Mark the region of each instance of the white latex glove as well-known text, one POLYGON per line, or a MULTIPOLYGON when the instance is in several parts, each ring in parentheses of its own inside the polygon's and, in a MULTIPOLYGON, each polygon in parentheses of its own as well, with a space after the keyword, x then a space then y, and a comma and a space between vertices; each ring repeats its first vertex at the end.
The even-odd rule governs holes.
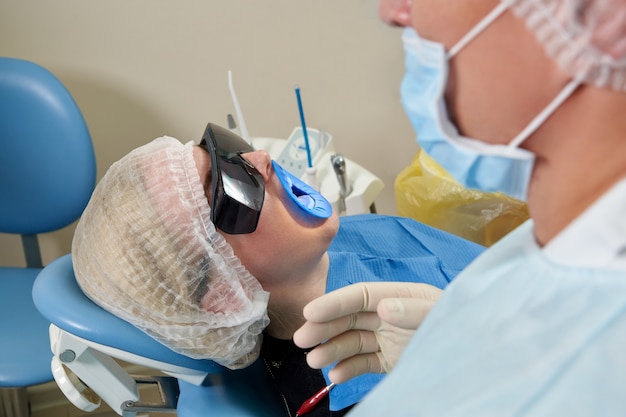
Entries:
POLYGON ((427 284, 396 282, 376 282, 350 285, 324 295, 312 301, 304 307, 303 313, 307 322, 295 332, 293 340, 301 349, 320 345, 307 354, 307 363, 313 368, 321 368, 339 362, 329 373, 329 378, 332 382, 341 383, 364 373, 386 373, 392 369, 415 332, 442 292, 439 288, 427 284))

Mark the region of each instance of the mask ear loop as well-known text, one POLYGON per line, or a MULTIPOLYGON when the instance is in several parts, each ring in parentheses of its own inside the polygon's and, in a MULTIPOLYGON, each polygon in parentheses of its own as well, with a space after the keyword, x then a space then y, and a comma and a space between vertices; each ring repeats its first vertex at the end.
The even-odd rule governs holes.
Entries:
POLYGON ((582 77, 577 77, 569 82, 553 100, 508 144, 509 148, 516 148, 544 123, 547 118, 572 94, 582 82, 582 77))
POLYGON ((454 56, 489 25, 495 21, 508 8, 510 1, 503 1, 496 6, 493 10, 480 21, 467 33, 448 51, 447 56, 448 60, 454 56))
MULTIPOLYGON (((573 93, 582 82, 582 77, 577 77, 569 82, 557 96, 506 146, 512 148, 516 148, 536 130, 540 127, 551 114, 573 93)), ((480 21, 449 50, 447 54, 448 60, 454 56, 472 40, 506 11, 512 2, 511 0, 502 0, 493 10, 480 21)))

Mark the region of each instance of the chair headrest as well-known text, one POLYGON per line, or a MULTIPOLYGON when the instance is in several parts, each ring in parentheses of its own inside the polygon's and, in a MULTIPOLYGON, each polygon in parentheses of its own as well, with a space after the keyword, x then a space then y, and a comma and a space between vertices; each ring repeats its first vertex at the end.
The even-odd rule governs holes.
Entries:
POLYGON ((210 360, 197 360, 177 353, 158 342, 131 324, 115 316, 101 308, 84 295, 76 281, 72 266, 71 256, 69 254, 55 260, 45 267, 37 278, 33 287, 33 297, 35 305, 45 318, 61 329, 71 334, 87 340, 157 361, 195 370, 212 373, 221 373, 224 368, 210 360))

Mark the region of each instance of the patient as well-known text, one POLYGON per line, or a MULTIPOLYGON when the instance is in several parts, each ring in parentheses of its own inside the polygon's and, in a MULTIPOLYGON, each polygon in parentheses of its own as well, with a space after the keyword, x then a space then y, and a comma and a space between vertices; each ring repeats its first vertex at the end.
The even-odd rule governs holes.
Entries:
MULTIPOLYGON (((254 150, 245 141, 227 130, 209 123, 200 146, 164 136, 136 149, 111 166, 99 183, 78 224, 71 249, 77 281, 85 293, 100 306, 131 323, 175 351, 196 358, 209 358, 231 369, 245 368, 260 356, 289 416, 295 414, 301 403, 327 384, 327 370, 313 370, 306 365, 305 351, 292 344, 292 335, 304 322, 301 310, 308 302, 329 291, 356 282, 402 280, 425 283, 424 288, 435 300, 440 290, 481 251, 483 247, 407 219, 373 215, 346 217, 341 222, 321 195, 271 161, 267 152, 254 150)), ((368 374, 336 387, 309 416, 342 416, 366 394, 383 376, 368 374)))

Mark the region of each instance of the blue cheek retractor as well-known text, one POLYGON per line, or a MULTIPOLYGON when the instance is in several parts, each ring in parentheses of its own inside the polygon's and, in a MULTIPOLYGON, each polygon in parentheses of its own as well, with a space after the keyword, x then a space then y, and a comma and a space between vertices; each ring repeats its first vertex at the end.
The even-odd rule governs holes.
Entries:
POLYGON ((272 161, 273 168, 282 185, 286 191, 288 196, 295 202, 298 207, 308 214, 323 219, 330 217, 332 213, 332 206, 325 197, 312 187, 289 172, 274 161, 272 161))

